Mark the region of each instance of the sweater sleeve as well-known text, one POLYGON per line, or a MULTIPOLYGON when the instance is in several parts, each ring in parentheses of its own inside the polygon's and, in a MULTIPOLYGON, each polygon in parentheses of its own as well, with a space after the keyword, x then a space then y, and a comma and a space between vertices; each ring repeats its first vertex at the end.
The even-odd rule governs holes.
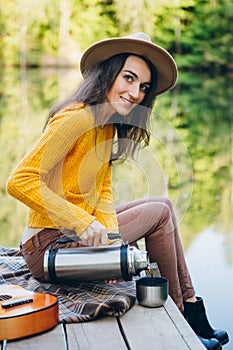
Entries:
POLYGON ((102 189, 94 214, 97 220, 98 220, 107 228, 108 232, 117 233, 118 233, 118 224, 117 219, 112 193, 111 174, 112 176, 112 166, 110 165, 109 164, 107 173, 105 177, 102 189))
POLYGON ((54 117, 48 125, 45 132, 35 146, 24 158, 8 179, 7 186, 8 193, 22 202, 35 211, 39 212, 43 216, 49 217, 52 224, 59 229, 68 229, 75 230, 79 236, 95 218, 82 208, 73 204, 65 199, 62 193, 58 193, 49 188, 47 183, 46 178, 50 170, 54 168, 59 162, 63 162, 68 153, 79 138, 91 128, 93 127, 93 116, 86 111, 78 110, 73 110, 54 117))

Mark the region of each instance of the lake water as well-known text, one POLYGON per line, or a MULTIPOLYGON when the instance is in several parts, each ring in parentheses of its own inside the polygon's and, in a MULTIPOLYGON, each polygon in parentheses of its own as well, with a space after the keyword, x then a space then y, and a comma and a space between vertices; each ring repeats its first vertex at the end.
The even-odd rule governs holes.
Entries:
POLYGON ((207 314, 212 325, 216 328, 222 328, 228 330, 230 337, 230 342, 224 346, 224 349, 231 350, 233 349, 233 302, 232 298, 233 290, 233 265, 228 262, 226 258, 227 252, 229 248, 229 243, 221 232, 217 232, 212 228, 205 228, 192 243, 186 253, 186 260, 189 267, 196 290, 198 296, 202 296, 205 302, 207 314))
MULTIPOLYGON (((180 72, 179 84, 175 90, 158 98, 157 105, 153 118, 153 126, 150 147, 142 152, 136 163, 128 161, 120 166, 114 167, 113 178, 113 192, 117 204, 146 195, 166 195, 172 200, 177 214, 181 237, 187 261, 198 294, 204 298, 209 319, 214 327, 224 328, 229 332, 231 340, 223 349, 233 350, 233 178, 233 125, 231 95, 231 78, 224 75, 213 77, 184 74, 180 72)), ((5 192, 5 185, 10 172, 37 139, 41 133, 48 111, 54 103, 66 96, 75 86, 80 77, 77 70, 61 70, 49 69, 22 71, 6 69, 0 73, 0 191, 0 245, 9 246, 18 245, 25 221, 26 208, 5 192)))

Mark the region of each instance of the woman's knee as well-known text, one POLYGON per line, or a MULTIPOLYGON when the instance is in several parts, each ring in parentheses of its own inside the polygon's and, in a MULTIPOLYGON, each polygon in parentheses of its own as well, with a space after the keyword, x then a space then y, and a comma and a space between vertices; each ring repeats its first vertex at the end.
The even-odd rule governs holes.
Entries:
POLYGON ((168 206, 168 207, 172 213, 173 209, 173 205, 170 199, 166 197, 163 198, 163 203, 167 204, 165 205, 168 206))
POLYGON ((168 234, 174 234, 174 226, 172 210, 172 205, 170 201, 168 199, 160 204, 161 216, 160 227, 164 227, 163 228, 162 232, 168 234))
POLYGON ((168 206, 167 201, 163 200, 165 201, 157 202, 152 203, 154 204, 154 210, 157 212, 161 213, 161 216, 167 218, 165 217, 169 217, 171 215, 171 211, 169 205, 168 206))
POLYGON ((150 197, 147 200, 148 202, 163 203, 167 205, 172 213, 174 212, 174 208, 172 203, 170 199, 167 197, 152 197, 154 196, 150 197))
POLYGON ((157 202, 152 202, 148 203, 147 208, 150 211, 153 218, 154 223, 157 228, 163 228, 162 232, 171 233, 173 232, 173 226, 172 213, 168 204, 164 201, 158 201, 160 202, 155 201, 157 202))

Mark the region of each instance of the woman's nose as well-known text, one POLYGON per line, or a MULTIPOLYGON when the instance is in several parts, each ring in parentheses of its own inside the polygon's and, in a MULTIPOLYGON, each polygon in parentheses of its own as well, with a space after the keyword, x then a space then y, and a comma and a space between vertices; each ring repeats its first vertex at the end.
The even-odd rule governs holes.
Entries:
POLYGON ((140 91, 140 87, 139 84, 135 84, 137 83, 133 84, 130 86, 129 93, 130 97, 134 100, 137 100, 139 96, 140 91))

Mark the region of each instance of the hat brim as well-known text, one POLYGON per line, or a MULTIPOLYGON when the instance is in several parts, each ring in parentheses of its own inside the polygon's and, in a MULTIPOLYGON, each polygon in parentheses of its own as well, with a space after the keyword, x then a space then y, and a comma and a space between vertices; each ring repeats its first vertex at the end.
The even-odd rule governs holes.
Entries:
POLYGON ((175 86, 177 78, 178 73, 176 64, 172 56, 164 49, 158 45, 143 40, 124 37, 125 38, 116 38, 106 39, 98 42, 94 44, 87 49, 82 56, 80 63, 80 68, 82 75, 85 75, 85 71, 89 69, 96 64, 101 62, 115 55, 122 53, 130 53, 143 56, 150 60, 155 67, 157 71, 158 77, 158 85, 156 91, 156 95, 159 95, 169 90, 175 86))

